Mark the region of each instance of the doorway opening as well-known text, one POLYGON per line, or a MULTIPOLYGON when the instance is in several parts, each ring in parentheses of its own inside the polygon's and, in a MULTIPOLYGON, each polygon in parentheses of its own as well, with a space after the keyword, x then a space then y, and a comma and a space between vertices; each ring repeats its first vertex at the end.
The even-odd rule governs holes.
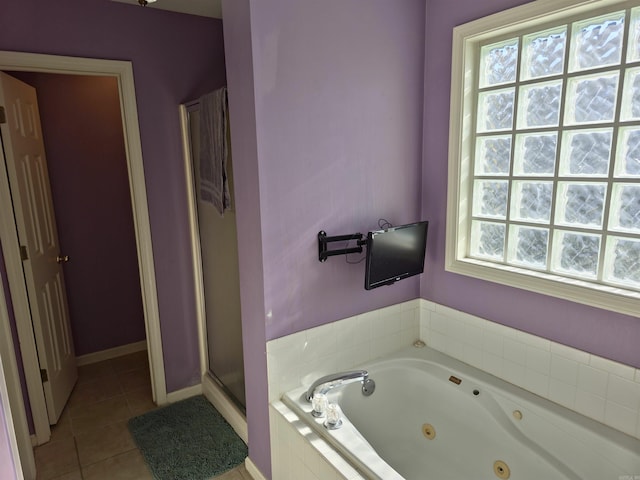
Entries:
MULTIPOLYGON (((167 397, 162 353, 156 284, 145 181, 132 68, 130 62, 0 51, 0 71, 25 72, 32 71, 73 75, 95 75, 115 78, 118 86, 119 97, 134 228, 138 266, 153 397, 157 404, 167 403, 167 397)), ((28 320, 31 316, 22 270, 22 263, 11 202, 7 201, 8 187, 6 175, 0 177, 0 188, 5 196, 0 203, 0 231, 6 268, 11 288, 13 308, 15 314, 30 405, 34 422, 36 444, 46 443, 50 436, 50 430, 43 390, 33 329, 28 320)), ((20 392, 20 383, 16 370, 7 379, 9 389, 20 392)), ((22 445, 31 440, 24 435, 25 429, 21 429, 21 438, 17 439, 22 445)), ((3 331, 10 331, 9 325, 1 325, 3 331)), ((0 322, 6 323, 4 316, 0 316, 0 322)), ((28 453, 20 450, 21 457, 28 453)))

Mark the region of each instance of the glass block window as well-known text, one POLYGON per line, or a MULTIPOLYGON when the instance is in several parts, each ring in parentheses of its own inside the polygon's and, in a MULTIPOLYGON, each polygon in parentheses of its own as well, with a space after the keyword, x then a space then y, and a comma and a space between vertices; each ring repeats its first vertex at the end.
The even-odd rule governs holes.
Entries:
POLYGON ((594 13, 564 14, 551 23, 540 21, 533 27, 524 21, 521 34, 512 26, 506 34, 496 29, 473 43, 473 54, 464 55, 462 89, 464 93, 460 115, 462 146, 457 160, 463 167, 455 180, 464 187, 458 196, 456 220, 466 234, 459 236, 465 243, 456 258, 473 259, 520 274, 530 273, 540 278, 606 286, 640 293, 640 9, 627 2, 614 2, 594 13))

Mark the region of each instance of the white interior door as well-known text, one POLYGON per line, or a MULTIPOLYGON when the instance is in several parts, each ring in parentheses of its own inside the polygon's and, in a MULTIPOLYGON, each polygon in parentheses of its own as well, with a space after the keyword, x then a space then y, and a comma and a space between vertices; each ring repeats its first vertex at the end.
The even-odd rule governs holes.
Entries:
POLYGON ((23 266, 40 366, 43 376, 43 385, 50 424, 55 424, 59 418, 77 379, 77 369, 70 326, 69 315, 62 265, 66 261, 60 250, 57 232, 35 89, 28 85, 0 71, 0 105, 4 106, 6 113, 6 123, 0 124, 20 246, 24 248, 27 257, 23 262, 23 266))

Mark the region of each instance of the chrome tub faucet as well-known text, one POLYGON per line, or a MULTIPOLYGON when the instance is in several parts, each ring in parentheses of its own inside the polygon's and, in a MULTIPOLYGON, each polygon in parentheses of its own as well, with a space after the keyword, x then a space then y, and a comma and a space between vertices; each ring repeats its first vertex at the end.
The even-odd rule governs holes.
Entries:
POLYGON ((351 371, 336 373, 321 377, 312 384, 304 395, 306 401, 311 403, 315 394, 320 393, 325 394, 334 388, 360 381, 362 384, 362 391, 363 395, 368 396, 374 392, 375 388, 375 382, 369 378, 369 373, 365 370, 351 371))

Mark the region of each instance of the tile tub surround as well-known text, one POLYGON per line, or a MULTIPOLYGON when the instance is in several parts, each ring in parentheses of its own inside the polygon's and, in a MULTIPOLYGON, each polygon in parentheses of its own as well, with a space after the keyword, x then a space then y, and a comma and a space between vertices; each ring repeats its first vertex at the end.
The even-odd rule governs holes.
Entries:
POLYGON ((511 328, 420 299, 420 336, 430 347, 538 395, 636 438, 640 438, 640 370, 511 328))
POLYGON ((310 384, 321 376, 348 369, 376 358, 384 356, 414 342, 420 335, 421 302, 416 299, 327 324, 283 337, 267 342, 267 363, 270 403, 279 400, 284 393, 301 385, 310 384))
POLYGON ((271 402, 269 413, 270 417, 271 440, 272 448, 272 478, 280 480, 366 480, 352 466, 323 439, 310 429, 299 417, 280 401, 271 402))
POLYGON ((305 427, 289 409, 279 401, 283 393, 301 385, 307 385, 320 376, 353 367, 400 349, 420 338, 432 348, 636 438, 640 438, 640 369, 615 362, 422 299, 417 299, 331 323, 270 341, 267 346, 272 456, 272 468, 284 476, 275 478, 303 478, 295 474, 320 468, 333 474, 322 478, 360 478, 345 461, 325 452, 331 447, 305 427))
POLYGON ((364 479, 335 450, 315 433, 279 400, 284 393, 301 385, 308 385, 320 376, 343 370, 393 352, 414 341, 419 337, 421 305, 419 300, 412 300, 286 336, 267 342, 267 357, 272 474, 272 478, 280 480, 319 480, 364 479))

